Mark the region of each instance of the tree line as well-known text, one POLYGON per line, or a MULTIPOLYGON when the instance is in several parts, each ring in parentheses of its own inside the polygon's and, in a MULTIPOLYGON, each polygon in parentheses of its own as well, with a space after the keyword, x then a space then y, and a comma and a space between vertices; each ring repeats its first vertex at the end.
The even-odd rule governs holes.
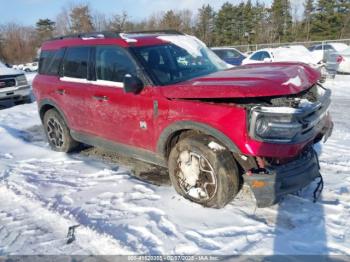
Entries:
POLYGON ((30 61, 37 55, 37 51, 42 42, 56 36, 77 33, 99 31, 133 31, 175 29, 185 33, 195 35, 210 46, 236 45, 266 43, 301 41, 350 38, 350 0, 304 0, 304 6, 292 8, 290 0, 273 0, 272 5, 267 7, 261 0, 253 2, 249 0, 238 4, 227 2, 223 4, 219 10, 215 10, 211 5, 204 5, 196 11, 186 9, 182 10, 171 10, 155 13, 141 21, 133 21, 127 12, 108 16, 95 10, 88 4, 77 4, 62 8, 54 21, 46 18, 39 19, 35 26, 25 26, 15 23, 0 24, 0 59, 13 64, 30 61), (300 15, 300 9, 305 11, 300 15))

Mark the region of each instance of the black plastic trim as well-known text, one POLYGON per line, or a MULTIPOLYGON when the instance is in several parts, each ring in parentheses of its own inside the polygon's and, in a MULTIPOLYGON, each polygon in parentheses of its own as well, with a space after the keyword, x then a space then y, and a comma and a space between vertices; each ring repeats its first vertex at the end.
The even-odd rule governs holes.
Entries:
POLYGON ((251 188, 257 202, 257 207, 267 207, 278 203, 282 196, 295 192, 309 185, 313 180, 319 176, 320 172, 320 168, 316 152, 312 148, 300 155, 300 158, 289 163, 278 166, 267 168, 268 173, 253 173, 250 177, 246 174, 243 175, 244 180, 251 188), (260 183, 260 187, 256 185, 260 183))
POLYGON ((160 136, 158 141, 157 148, 158 155, 166 156, 167 151, 167 144, 174 133, 183 130, 196 130, 201 132, 207 135, 209 135, 215 138, 225 146, 232 152, 241 154, 241 152, 235 144, 226 135, 214 128, 205 124, 200 123, 192 121, 179 121, 172 124, 165 129, 160 136))
POLYGON ((55 102, 50 99, 44 99, 39 102, 38 103, 39 114, 41 119, 42 120, 43 120, 43 116, 41 112, 43 108, 44 107, 48 105, 51 106, 58 111, 63 118, 66 124, 69 125, 69 123, 64 112, 63 112, 55 102))
POLYGON ((111 151, 118 152, 129 157, 130 157, 150 163, 158 165, 163 167, 167 167, 167 163, 164 157, 161 156, 154 152, 148 150, 137 148, 123 144, 118 143, 95 136, 88 134, 71 130, 71 135, 75 140, 89 145, 103 148, 111 151))

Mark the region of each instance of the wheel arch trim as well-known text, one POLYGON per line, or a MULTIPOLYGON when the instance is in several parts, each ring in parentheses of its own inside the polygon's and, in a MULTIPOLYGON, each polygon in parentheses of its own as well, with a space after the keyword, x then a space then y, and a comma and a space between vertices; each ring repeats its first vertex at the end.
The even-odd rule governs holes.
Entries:
POLYGON ((44 114, 42 112, 45 106, 50 106, 52 107, 59 112, 59 113, 63 118, 67 125, 69 123, 67 118, 65 114, 53 100, 49 99, 42 99, 38 104, 39 113, 41 121, 43 121, 44 114))
POLYGON ((176 132, 180 131, 191 130, 199 131, 207 135, 214 137, 216 139, 229 149, 229 151, 236 153, 241 153, 238 147, 224 134, 220 131, 213 127, 199 122, 191 121, 179 121, 170 125, 164 129, 160 136, 158 140, 157 147, 157 152, 162 156, 166 157, 167 153, 167 146, 169 141, 173 136, 176 132))

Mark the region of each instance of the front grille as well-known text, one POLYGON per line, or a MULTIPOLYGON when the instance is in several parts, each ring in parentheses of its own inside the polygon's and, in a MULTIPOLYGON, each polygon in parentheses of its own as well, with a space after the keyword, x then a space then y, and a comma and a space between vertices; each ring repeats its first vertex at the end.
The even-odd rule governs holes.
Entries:
POLYGON ((12 87, 16 86, 16 80, 12 78, 8 78, 10 79, 0 79, 0 89, 3 88, 12 87))

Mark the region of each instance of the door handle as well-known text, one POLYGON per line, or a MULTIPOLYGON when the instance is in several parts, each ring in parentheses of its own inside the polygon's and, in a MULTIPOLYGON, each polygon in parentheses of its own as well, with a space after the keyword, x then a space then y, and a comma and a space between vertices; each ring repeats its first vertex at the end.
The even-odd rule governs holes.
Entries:
POLYGON ((63 89, 59 89, 55 91, 57 92, 56 93, 60 95, 63 95, 67 92, 63 89))
POLYGON ((106 96, 93 96, 94 99, 98 101, 107 101, 110 99, 106 96))

